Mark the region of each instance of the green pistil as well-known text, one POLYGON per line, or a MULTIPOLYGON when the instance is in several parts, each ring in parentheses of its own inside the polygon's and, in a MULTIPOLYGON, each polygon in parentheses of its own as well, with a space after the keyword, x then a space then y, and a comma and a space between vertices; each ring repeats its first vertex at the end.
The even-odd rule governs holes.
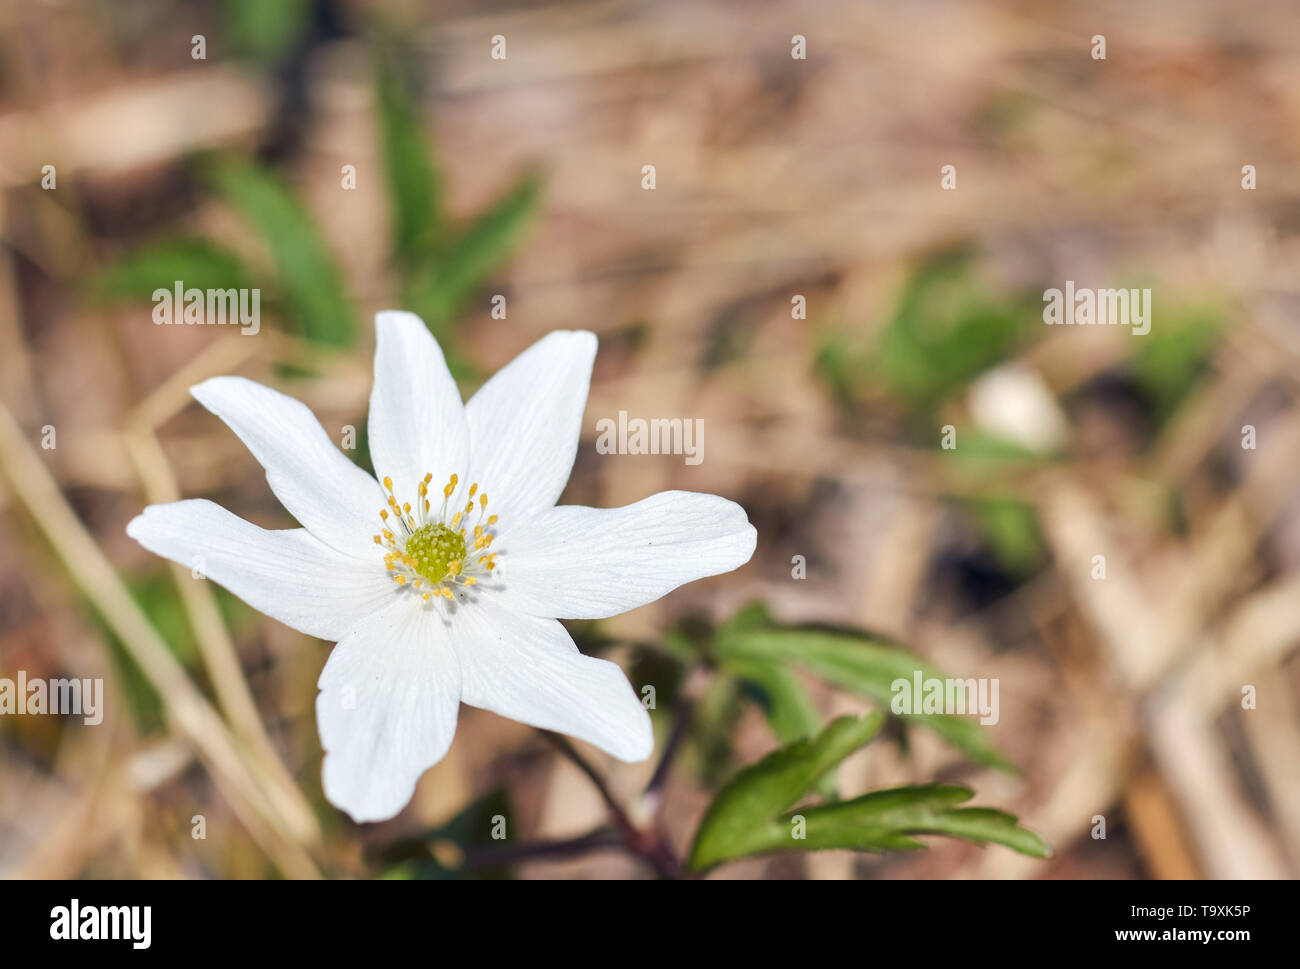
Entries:
POLYGON ((463 537, 443 523, 429 523, 420 527, 406 540, 405 553, 416 561, 414 567, 416 572, 435 586, 445 578, 452 562, 465 560, 466 544, 463 537))

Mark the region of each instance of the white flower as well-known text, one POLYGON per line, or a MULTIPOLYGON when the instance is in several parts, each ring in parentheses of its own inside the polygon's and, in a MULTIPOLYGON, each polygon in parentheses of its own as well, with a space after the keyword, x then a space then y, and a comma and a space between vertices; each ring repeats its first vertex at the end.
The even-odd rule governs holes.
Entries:
POLYGON ((581 654, 559 620, 609 617, 655 600, 685 582, 733 570, 750 559, 757 537, 741 506, 716 496, 674 490, 614 510, 556 505, 575 459, 597 340, 590 332, 554 331, 495 374, 464 406, 439 347, 416 315, 387 311, 377 316, 377 346, 368 427, 372 461, 382 485, 343 455, 304 404, 244 378, 218 377, 191 388, 195 398, 229 425, 266 469, 269 486, 302 528, 264 531, 204 499, 149 506, 127 526, 128 534, 155 553, 186 565, 202 561, 204 574, 259 610, 309 635, 337 642, 318 681, 317 718, 324 751, 323 786, 328 798, 360 822, 390 818, 408 803, 419 775, 444 756, 453 738, 460 701, 529 724, 578 737, 625 761, 643 761, 654 749, 649 716, 619 666, 581 654))

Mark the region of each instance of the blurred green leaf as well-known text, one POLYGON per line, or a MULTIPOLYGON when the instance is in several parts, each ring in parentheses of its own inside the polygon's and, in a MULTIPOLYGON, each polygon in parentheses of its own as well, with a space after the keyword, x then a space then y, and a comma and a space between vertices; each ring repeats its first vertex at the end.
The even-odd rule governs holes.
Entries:
POLYGON ((722 665, 723 669, 757 688, 763 694, 765 714, 774 734, 784 743, 815 733, 820 727, 821 717, 812 699, 796 675, 783 666, 750 655, 737 654, 726 657, 722 665))
POLYGON ((1140 345, 1129 361, 1129 367, 1138 383, 1152 399, 1157 425, 1163 424, 1189 394, 1205 370, 1220 335, 1221 327, 1216 314, 1207 310, 1176 310, 1168 315, 1160 328, 1153 326, 1150 333, 1135 339, 1140 345))
POLYGON ((1000 565, 1012 575, 1021 577, 1029 575, 1045 561, 1047 550, 1036 509, 1031 504, 1011 499, 990 498, 972 500, 969 505, 981 532, 1000 565))
MULTIPOLYGON (((762 614, 751 608, 718 630, 715 647, 721 662, 735 662, 737 657, 753 657, 772 663, 796 666, 834 684, 864 696, 888 709, 894 696, 891 684, 900 679, 911 681, 915 671, 921 671, 923 677, 944 679, 943 675, 902 648, 867 634, 812 626, 779 626, 763 620, 762 614)), ((905 721, 927 727, 975 762, 1010 772, 1015 770, 1009 761, 991 746, 976 718, 942 714, 909 714, 905 721)))
POLYGON ((264 237, 274 260, 285 300, 303 335, 318 342, 336 346, 350 346, 355 340, 356 328, 351 306, 344 290, 340 270, 330 255, 304 207, 285 184, 267 168, 244 161, 226 160, 211 165, 208 172, 213 183, 223 195, 264 237))
POLYGON ((859 404, 877 397, 881 386, 916 414, 930 416, 940 401, 1016 351, 1028 331, 1024 321, 1034 317, 1036 310, 1024 297, 991 294, 975 274, 973 253, 961 249, 935 254, 914 270, 904 284, 895 307, 881 329, 874 347, 861 346, 852 328, 832 330, 823 336, 814 361, 815 371, 842 404, 859 404))
MULTIPOLYGON (((181 663, 192 672, 199 668, 198 652, 185 608, 170 570, 163 569, 125 578, 128 590, 166 644, 181 663)), ((92 611, 95 623, 109 645, 109 653, 120 674, 118 686, 126 700, 139 734, 147 736, 161 731, 165 725, 162 702, 150 681, 139 668, 113 630, 96 612, 92 611)))
POLYGON ((440 182, 427 145, 424 123, 420 111, 403 84, 398 52, 382 52, 377 59, 376 76, 377 109, 387 191, 390 205, 394 259, 400 267, 409 268, 430 257, 438 240, 441 223, 440 182))
POLYGON ((277 61, 290 52, 309 26, 312 7, 310 0, 224 0, 223 13, 227 32, 238 50, 262 61, 277 61))
POLYGON ((155 242, 129 253, 91 277, 87 285, 90 298, 105 302, 128 301, 151 301, 155 291, 161 288, 171 292, 177 281, 182 281, 186 288, 211 289, 251 289, 249 272, 240 257, 226 248, 204 240, 174 239, 155 242))
POLYGON ((739 696, 739 681, 732 676, 718 676, 713 679, 701 700, 697 703, 691 725, 691 751, 694 757, 696 771, 701 785, 709 789, 715 788, 730 770, 734 757, 732 738, 735 726, 743 712, 739 696))
MULTIPOLYGON (((1023 577, 1032 573, 1046 560, 1047 549, 1036 509, 1028 503, 990 493, 988 497, 972 499, 965 504, 998 563, 1012 576, 1023 577)), ((972 484, 991 481, 1000 475, 1004 478, 1044 465, 1052 459, 997 436, 973 429, 964 431, 960 447, 938 452, 956 468, 964 481, 972 484)))
POLYGON ((689 866, 696 871, 707 869, 727 860, 764 850, 778 815, 802 799, 825 774, 873 737, 880 728, 882 717, 877 713, 862 718, 842 717, 832 721, 818 736, 796 740, 739 772, 715 797, 699 827, 690 855, 689 866))
POLYGON ((466 301, 508 257, 536 209, 540 194, 541 179, 534 173, 528 173, 457 235, 447 241, 429 261, 413 269, 407 285, 407 304, 438 334, 460 310, 466 301))
POLYGON ((442 825, 370 850, 372 860, 380 869, 379 878, 389 880, 441 880, 510 878, 510 865, 503 863, 474 864, 477 851, 495 849, 508 842, 493 837, 500 831, 511 832, 514 823, 508 793, 503 787, 484 794, 442 825))
POLYGON ((897 306, 881 334, 876 365, 889 387, 912 406, 929 409, 940 399, 1011 353, 1023 335, 1024 306, 989 294, 979 284, 973 272, 970 253, 949 252, 934 257, 918 268, 905 285, 897 306))

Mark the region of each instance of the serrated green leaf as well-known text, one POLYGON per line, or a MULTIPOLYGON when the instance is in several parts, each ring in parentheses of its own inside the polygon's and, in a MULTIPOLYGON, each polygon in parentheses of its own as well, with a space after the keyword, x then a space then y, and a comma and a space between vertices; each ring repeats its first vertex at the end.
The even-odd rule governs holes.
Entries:
POLYGON ((747 855, 790 850, 806 851, 835 849, 876 852, 921 849, 926 846, 914 838, 919 835, 947 835, 980 844, 996 843, 1033 857, 1048 858, 1052 850, 1036 834, 1019 826, 1014 815, 990 808, 956 807, 974 796, 969 788, 947 785, 924 785, 873 792, 851 800, 799 809, 753 831, 747 855))
POLYGON ((774 752, 755 764, 741 770, 716 796, 698 829, 690 858, 690 866, 696 870, 703 870, 729 859, 752 853, 756 835, 771 837, 770 828, 779 814, 791 807, 807 794, 823 776, 876 734, 882 722, 880 714, 872 714, 862 718, 842 717, 832 721, 817 736, 796 741, 774 752))
POLYGON ((92 299, 106 302, 129 301, 149 301, 157 289, 165 289, 170 293, 177 281, 182 281, 186 288, 210 289, 251 288, 248 271, 240 257, 226 248, 204 240, 182 239, 168 239, 146 245, 126 255, 90 278, 87 290, 92 299))
POLYGON ((408 281, 408 302, 436 333, 459 312, 466 300, 508 257, 535 210, 540 196, 540 178, 532 173, 526 175, 455 237, 447 241, 427 263, 415 268, 408 281))
MULTIPOLYGON (((869 635, 804 626, 778 626, 760 623, 752 615, 743 623, 726 625, 718 631, 716 648, 723 663, 744 656, 799 667, 822 679, 871 699, 888 709, 894 696, 892 685, 898 679, 911 680, 918 669, 924 678, 944 678, 941 674, 904 649, 869 635)), ((1015 767, 989 743, 986 731, 972 718, 941 714, 909 714, 906 721, 929 729, 976 762, 1014 773, 1015 767)))
POLYGON ((265 239, 274 261, 285 301, 302 334, 317 342, 337 346, 350 346, 355 339, 356 328, 352 310, 343 287, 341 273, 325 246, 309 214, 288 187, 268 169, 248 162, 229 160, 212 165, 207 172, 217 189, 265 239))
POLYGON ((440 181, 428 148, 423 120, 417 106, 404 85, 396 52, 378 58, 376 70, 376 96, 380 136, 380 145, 391 215, 392 248, 395 261, 402 267, 411 267, 432 254, 440 229, 440 181))

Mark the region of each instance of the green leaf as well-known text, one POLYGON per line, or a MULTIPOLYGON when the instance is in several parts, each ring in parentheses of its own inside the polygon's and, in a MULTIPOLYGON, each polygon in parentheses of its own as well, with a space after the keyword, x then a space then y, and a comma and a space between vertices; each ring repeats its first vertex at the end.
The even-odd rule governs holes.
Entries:
POLYGON ((1207 307, 1181 308, 1163 315, 1162 326, 1136 341, 1140 345, 1129 361, 1130 369, 1139 385, 1144 389, 1152 400, 1157 424, 1163 424, 1189 395, 1197 382, 1206 371, 1216 345, 1221 337, 1221 327, 1217 311, 1207 307))
POLYGON ((919 834, 946 835, 981 844, 995 843, 1036 858, 1050 858, 1051 848, 1033 832, 1018 826, 1016 816, 995 809, 955 806, 969 800, 974 792, 962 786, 930 785, 884 790, 867 794, 852 800, 799 809, 753 831, 747 855, 787 850, 806 851, 836 849, 877 852, 922 849, 926 846, 914 838, 919 834))
POLYGON ((926 846, 915 837, 924 834, 948 835, 981 844, 996 843, 1037 858, 1048 858, 1051 849, 1035 834, 1018 826, 1015 816, 989 808, 957 807, 974 795, 965 787, 942 785, 906 787, 870 793, 851 800, 793 808, 832 769, 875 736, 883 719, 878 713, 862 718, 842 717, 831 722, 816 737, 796 740, 740 772, 718 793, 700 825, 689 858, 690 869, 699 872, 733 859, 780 851, 838 849, 865 851, 915 850, 926 846))
POLYGON ((147 245, 124 256, 92 277, 87 286, 92 299, 105 302, 132 301, 150 301, 157 288, 172 291, 177 281, 182 281, 186 288, 211 289, 250 288, 248 271, 239 256, 219 245, 202 240, 170 239, 147 245))
MULTIPOLYGON (((792 665, 889 708, 894 695, 893 683, 901 678, 910 682, 918 669, 924 678, 944 679, 943 675, 903 648, 867 634, 807 626, 780 626, 759 621, 754 612, 746 612, 740 621, 735 621, 719 629, 715 646, 721 663, 734 663, 738 657, 756 658, 771 663, 792 665)), ((909 714, 907 721, 930 729, 975 762, 1014 773, 1015 767, 988 742, 987 733, 974 718, 942 714, 909 714)))
POLYGON ((536 174, 530 173, 521 178, 511 189, 471 222, 469 226, 443 246, 432 260, 414 270, 408 281, 408 303, 436 333, 460 311, 467 299, 508 257, 535 210, 540 196, 540 179, 536 174))
POLYGON ((752 656, 738 654, 725 658, 723 669, 760 690, 766 701, 764 709, 769 724, 779 740, 787 742, 811 735, 817 731, 821 723, 821 716, 807 691, 796 675, 783 666, 752 656))
POLYGON ((400 61, 396 50, 381 55, 377 60, 376 79, 376 95, 382 155, 391 215, 393 255, 399 267, 410 267, 431 256, 440 228, 440 182, 427 145, 423 120, 416 104, 406 90, 399 67, 400 61))
POLYGON ((264 237, 274 260, 285 300, 303 335, 312 340, 335 346, 351 346, 356 336, 355 320, 342 284, 340 270, 329 254, 312 220, 300 202, 282 181, 266 168, 243 161, 229 160, 211 165, 209 173, 212 182, 226 198, 264 237))
POLYGON ((729 859, 752 853, 756 835, 767 831, 780 813, 791 807, 807 794, 819 780, 855 750, 869 742, 881 726, 882 718, 878 713, 861 718, 842 717, 832 721, 818 736, 798 740, 772 753, 754 765, 741 770, 716 796, 698 829, 690 857, 690 866, 696 870, 703 870, 729 859))
POLYGON ((237 50, 264 61, 278 61, 290 52, 309 25, 312 6, 309 0, 224 0, 223 11, 226 28, 237 50))
POLYGON ((882 330, 876 360, 881 375, 892 390, 915 408, 930 410, 945 396, 1012 352, 1023 337, 1024 308, 1019 303, 989 294, 975 277, 971 253, 960 250, 940 254, 926 262, 909 279, 892 316, 882 330))

